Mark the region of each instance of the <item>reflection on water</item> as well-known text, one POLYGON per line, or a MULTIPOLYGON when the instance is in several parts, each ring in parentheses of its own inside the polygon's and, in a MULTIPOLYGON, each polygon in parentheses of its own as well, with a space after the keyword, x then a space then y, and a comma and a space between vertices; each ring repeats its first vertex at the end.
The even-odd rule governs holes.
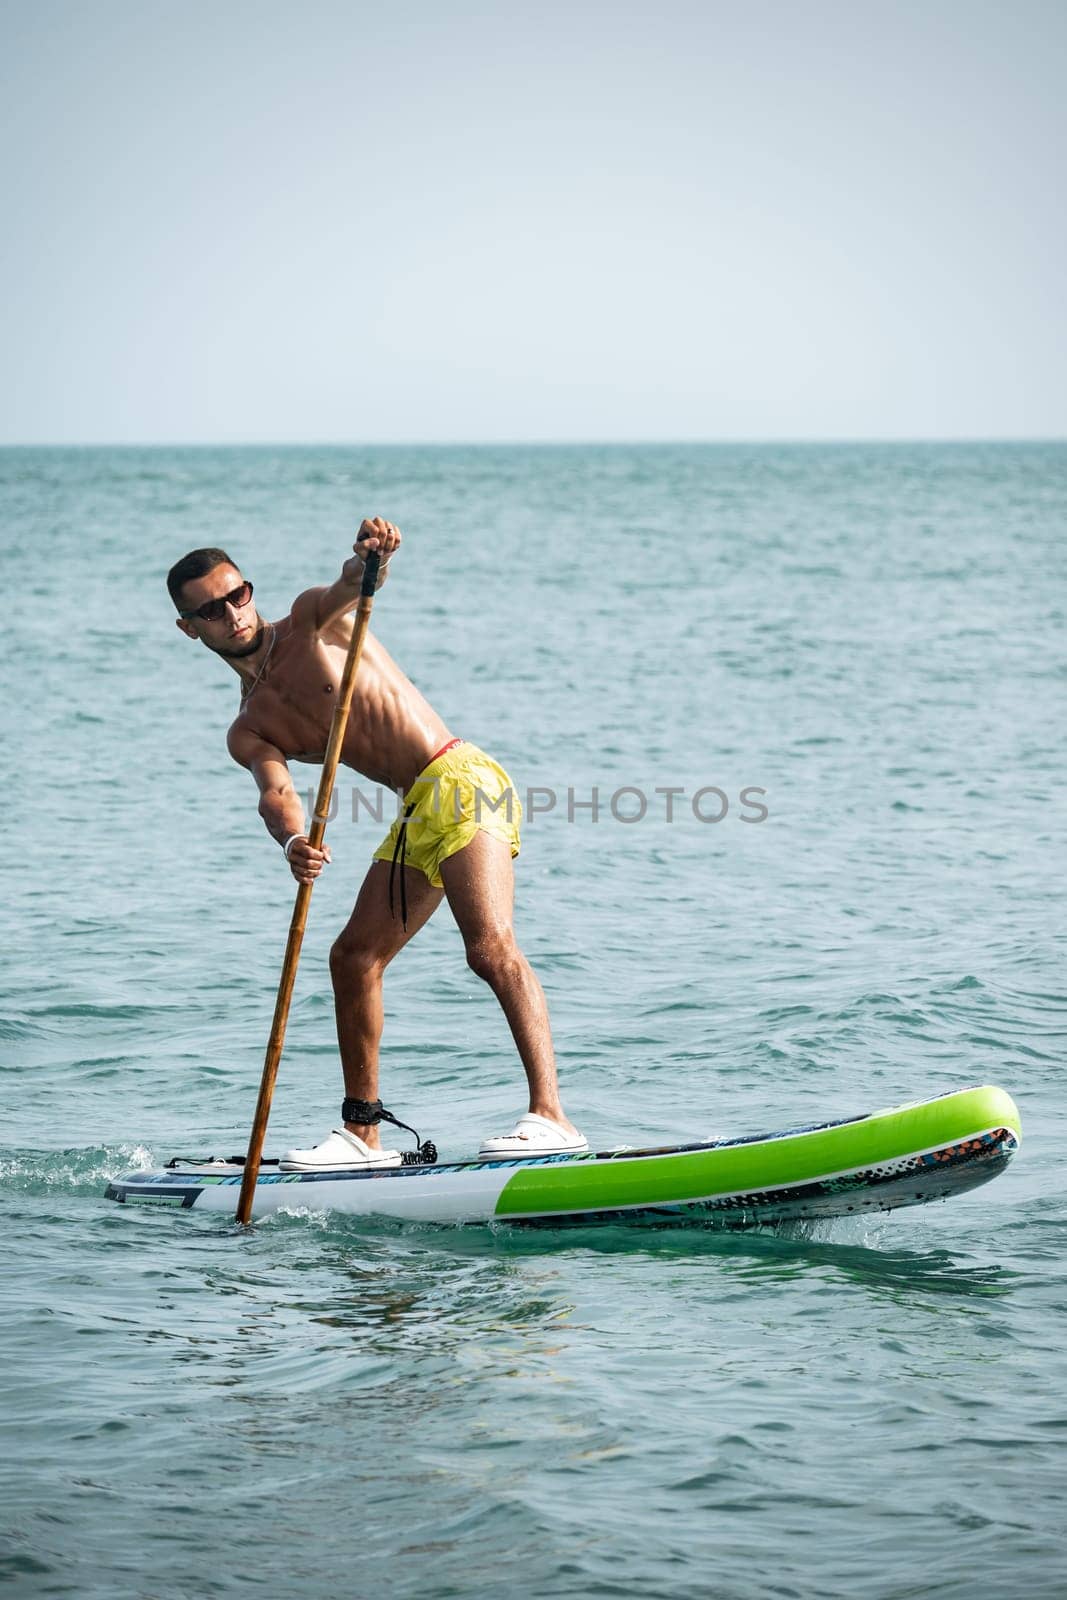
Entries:
POLYGON ((490 1261, 555 1259, 568 1253, 644 1257, 648 1259, 710 1261, 732 1265, 753 1275, 786 1280, 831 1269, 852 1281, 953 1294, 1000 1295, 1021 1275, 1014 1269, 998 1265, 968 1265, 941 1247, 925 1251, 893 1248, 890 1242, 897 1220, 792 1221, 745 1230, 686 1225, 644 1219, 623 1224, 569 1225, 554 1231, 549 1225, 531 1229, 494 1225, 488 1228, 447 1228, 325 1215, 306 1220, 280 1212, 267 1226, 298 1226, 305 1220, 336 1238, 404 1238, 407 1248, 415 1250, 414 1239, 424 1239, 426 1254, 490 1261), (841 1238, 859 1230, 864 1234, 862 1244, 841 1238))

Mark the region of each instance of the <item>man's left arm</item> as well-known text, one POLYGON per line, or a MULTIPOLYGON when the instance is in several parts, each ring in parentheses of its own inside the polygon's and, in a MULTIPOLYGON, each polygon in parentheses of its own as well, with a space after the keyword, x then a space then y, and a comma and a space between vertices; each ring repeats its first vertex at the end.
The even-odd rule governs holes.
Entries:
POLYGON ((401 542, 401 533, 395 525, 381 518, 363 520, 354 547, 354 555, 345 562, 340 578, 327 588, 308 591, 299 597, 293 607, 294 622, 315 632, 323 631, 334 621, 355 609, 359 598, 367 554, 374 552, 379 554, 381 565, 375 588, 380 588, 387 577, 387 563, 401 542))

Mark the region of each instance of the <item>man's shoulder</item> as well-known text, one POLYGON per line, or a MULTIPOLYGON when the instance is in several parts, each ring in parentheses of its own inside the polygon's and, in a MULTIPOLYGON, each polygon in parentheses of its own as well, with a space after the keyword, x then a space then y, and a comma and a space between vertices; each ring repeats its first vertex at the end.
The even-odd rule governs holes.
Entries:
POLYGON ((242 709, 227 730, 226 740, 228 752, 237 763, 251 769, 257 761, 283 758, 281 750, 249 724, 242 709))
POLYGON ((299 594, 292 603, 289 619, 293 632, 314 634, 319 630, 320 599, 326 592, 326 586, 317 586, 308 589, 299 594))
POLYGON ((239 712, 227 731, 226 738, 227 749, 232 758, 241 765, 249 766, 254 746, 259 740, 259 736, 252 730, 239 712))

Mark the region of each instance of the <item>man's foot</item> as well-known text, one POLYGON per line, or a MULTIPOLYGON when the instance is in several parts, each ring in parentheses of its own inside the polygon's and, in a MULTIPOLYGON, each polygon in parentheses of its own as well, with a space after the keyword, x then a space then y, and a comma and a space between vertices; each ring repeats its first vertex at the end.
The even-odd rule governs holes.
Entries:
POLYGON ((334 1171, 356 1169, 366 1167, 395 1167, 401 1165, 402 1159, 399 1151, 372 1148, 356 1135, 344 1128, 334 1128, 323 1142, 309 1149, 293 1149, 285 1152, 278 1165, 281 1171, 334 1171))
POLYGON ((479 1155, 485 1157, 531 1157, 562 1153, 578 1153, 587 1151, 589 1147, 586 1138, 576 1130, 569 1130, 556 1121, 534 1113, 524 1113, 511 1133, 487 1139, 480 1146, 479 1155))

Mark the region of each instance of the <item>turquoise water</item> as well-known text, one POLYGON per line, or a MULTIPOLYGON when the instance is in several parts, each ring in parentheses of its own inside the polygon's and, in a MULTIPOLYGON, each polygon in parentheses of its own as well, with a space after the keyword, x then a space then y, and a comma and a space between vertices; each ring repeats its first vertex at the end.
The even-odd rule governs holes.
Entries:
MULTIPOLYGON (((0 1066, 4 1111, 0 1171, 8 1239, 0 1352, 4 1446, 1 1574, 12 1593, 114 1597, 368 1594, 700 1597, 969 1597, 979 1578, 1006 1595, 1063 1593, 1067 1420, 1064 1027, 1064 445, 487 449, 10 450, 0 453, 9 783, 0 1066), (280 1216, 243 1235, 219 1218, 121 1209, 102 1200, 107 1176, 175 1154, 241 1150, 251 1116, 294 886, 256 816, 254 787, 223 750, 237 683, 174 628, 161 574, 189 546, 222 542, 254 579, 266 615, 335 573, 362 514, 397 519, 407 540, 375 609, 375 629, 449 722, 558 804, 529 823, 518 868, 519 934, 549 993, 568 1109, 597 1146, 763 1129, 856 1112, 976 1082, 1000 1082, 1021 1106, 1025 1145, 1005 1177, 965 1198, 888 1217, 744 1234, 611 1229, 527 1235, 373 1226, 325 1215, 280 1216), (616 821, 608 802, 624 786, 648 800, 640 822, 616 821), (691 796, 717 788, 729 803, 721 822, 698 820, 691 796), (744 788, 764 789, 765 821, 744 821, 744 788), (566 809, 598 788, 604 813, 566 809)), ((457 1156, 520 1109, 519 1074, 496 1004, 471 976, 444 910, 388 974, 384 1096, 403 1117, 457 1156)), ((330 873, 316 890, 268 1146, 320 1138, 340 1098, 325 956, 381 832, 342 785, 330 873)))

